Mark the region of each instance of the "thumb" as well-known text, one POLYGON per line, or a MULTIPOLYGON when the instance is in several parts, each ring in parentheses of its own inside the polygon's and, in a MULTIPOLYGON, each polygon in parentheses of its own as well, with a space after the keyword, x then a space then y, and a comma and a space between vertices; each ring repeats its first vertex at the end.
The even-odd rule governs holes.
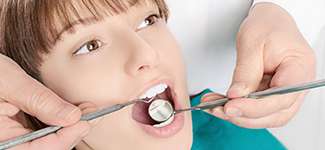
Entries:
POLYGON ((81 112, 79 108, 65 101, 58 96, 52 91, 44 86, 39 82, 25 74, 16 74, 16 80, 12 79, 6 81, 11 81, 10 86, 5 86, 8 87, 4 89, 0 89, 0 91, 4 92, 6 96, 5 101, 16 106, 17 107, 27 113, 38 118, 41 121, 47 124, 54 125, 63 126, 67 126, 75 123, 79 120, 81 116, 81 112))
POLYGON ((232 83, 227 93, 228 98, 236 98, 244 96, 257 89, 260 82, 263 76, 264 71, 263 56, 263 45, 259 46, 260 45, 255 42, 257 41, 251 42, 250 41, 250 40, 245 39, 241 39, 239 38, 237 42, 237 58, 236 65, 233 76, 232 83))
POLYGON ((21 110, 31 115, 36 117, 43 122, 48 124, 53 125, 65 126, 70 125, 76 122, 80 119, 81 113, 80 109, 67 102, 63 100, 53 92, 31 77, 22 69, 19 65, 9 58, 5 56, 0 54, 0 68, 1 72, 0 83, 0 99, 1 99, 10 104, 15 106, 21 110))

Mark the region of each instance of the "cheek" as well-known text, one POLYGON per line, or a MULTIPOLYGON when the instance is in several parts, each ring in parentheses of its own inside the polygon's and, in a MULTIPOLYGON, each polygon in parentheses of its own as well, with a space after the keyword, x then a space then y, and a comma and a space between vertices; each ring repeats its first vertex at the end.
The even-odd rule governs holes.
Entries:
POLYGON ((182 53, 181 49, 176 40, 173 36, 169 31, 168 28, 163 28, 158 32, 154 32, 156 37, 160 37, 158 38, 152 38, 149 42, 154 49, 158 51, 160 58, 160 63, 163 70, 167 73, 172 76, 176 84, 176 87, 179 95, 182 100, 182 103, 184 103, 184 105, 189 106, 188 94, 187 89, 187 83, 185 65, 183 60, 182 53))
POLYGON ((116 65, 105 61, 108 61, 108 59, 97 59, 102 61, 98 61, 86 60, 87 63, 77 64, 71 64, 67 63, 63 66, 58 63, 46 68, 52 68, 43 71, 44 77, 43 79, 45 84, 59 95, 68 101, 75 104, 79 104, 83 102, 92 102, 100 106, 109 105, 117 102, 116 100, 122 98, 118 96, 124 95, 119 85, 121 85, 126 82, 123 75, 121 75, 121 70, 118 70, 122 67, 116 67, 116 65))
POLYGON ((186 73, 185 66, 182 55, 180 45, 179 47, 178 43, 171 33, 170 33, 168 29, 166 28, 162 36, 160 36, 165 38, 160 38, 160 41, 155 44, 156 49, 159 49, 160 57, 161 55, 160 59, 165 66, 167 67, 170 72, 175 78, 177 80, 181 82, 185 85, 186 83, 186 73))
POLYGON ((162 65, 168 66, 168 68, 173 69, 170 71, 175 71, 182 74, 179 75, 183 77, 186 75, 184 74, 183 74, 185 66, 184 65, 183 59, 180 46, 179 47, 178 43, 174 37, 165 24, 158 24, 156 28, 151 30, 146 33, 147 34, 142 36, 149 44, 152 48, 158 51, 162 65))

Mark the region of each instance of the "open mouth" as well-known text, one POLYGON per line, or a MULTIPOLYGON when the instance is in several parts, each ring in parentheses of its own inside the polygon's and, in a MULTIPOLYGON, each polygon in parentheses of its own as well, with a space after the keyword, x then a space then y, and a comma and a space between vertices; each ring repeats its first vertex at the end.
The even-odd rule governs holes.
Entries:
POLYGON ((173 122, 175 117, 174 116, 173 112, 175 108, 174 98, 172 93, 172 89, 165 84, 160 84, 153 87, 147 91, 144 95, 140 96, 141 99, 151 99, 151 103, 141 103, 141 102, 134 105, 132 114, 132 118, 136 121, 142 124, 152 126, 156 128, 161 128, 169 125, 173 122), (160 113, 156 113, 155 108, 162 106, 160 107, 166 106, 161 110, 164 110, 165 114, 168 116, 164 116, 160 113))

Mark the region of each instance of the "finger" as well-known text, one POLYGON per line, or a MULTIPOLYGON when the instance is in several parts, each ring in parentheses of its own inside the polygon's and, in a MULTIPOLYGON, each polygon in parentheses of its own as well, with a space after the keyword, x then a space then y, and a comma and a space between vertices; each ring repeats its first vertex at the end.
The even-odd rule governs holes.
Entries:
POLYGON ((315 77, 315 64, 311 63, 307 63, 307 59, 305 62, 305 59, 301 58, 300 59, 294 58, 288 57, 290 58, 285 58, 277 69, 276 72, 273 77, 270 84, 271 87, 278 87, 283 86, 294 85, 300 83, 305 83, 305 82, 313 80, 315 77))
POLYGON ((284 95, 272 96, 261 99, 249 99, 245 98, 235 99, 228 102, 225 106, 225 111, 228 117, 239 117, 254 118, 258 118, 266 116, 282 110, 290 108, 294 103, 297 99, 297 97, 302 94, 287 94, 289 95, 284 95))
POLYGON ((224 107, 222 106, 218 107, 217 107, 213 109, 205 110, 204 111, 216 117, 224 120, 228 120, 229 118, 224 112, 224 107))
MULTIPOLYGON (((93 112, 98 111, 98 109, 97 105, 94 104, 89 102, 85 102, 87 103, 83 103, 78 106, 81 110, 83 115, 84 114, 88 114, 93 112)), ((98 118, 97 118, 93 120, 88 121, 91 126, 93 127, 100 123, 100 121, 104 118, 100 117, 98 118)))
POLYGON ((270 88, 270 83, 272 79, 272 75, 270 75, 264 74, 264 75, 261 82, 260 83, 259 87, 258 88, 256 91, 262 91, 270 88))
MULTIPOLYGON (((250 118, 257 118, 269 115, 280 110, 289 108, 297 99, 298 96, 300 95, 304 96, 306 94, 304 92, 297 94, 291 94, 279 96, 275 96, 266 98, 260 100, 244 99, 234 100, 226 104, 225 109, 226 114, 231 117, 237 117, 242 116, 250 118)), ((313 67, 311 66, 307 66, 303 63, 301 59, 297 59, 294 57, 290 57, 288 58, 284 58, 270 82, 270 87, 280 87, 298 84, 298 83, 310 81, 314 78, 313 67), (306 70, 310 70, 310 74, 305 73, 306 70)))
POLYGON ((235 98, 247 95, 249 93, 256 90, 257 89, 260 82, 262 80, 264 67, 263 66, 263 41, 259 40, 251 39, 253 38, 246 34, 248 33, 243 33, 246 31, 242 31, 238 34, 237 45, 237 60, 236 65, 233 76, 232 83, 227 93, 228 98, 235 98))
POLYGON ((23 150, 27 149, 34 150, 44 149, 51 150, 61 150, 70 149, 80 142, 88 133, 90 130, 90 125, 86 122, 78 122, 78 123, 72 126, 64 128, 58 131, 57 133, 46 136, 28 143, 22 144, 12 149, 15 150, 23 150))
POLYGON ((16 121, 8 117, 4 116, 0 116, 0 130, 1 128, 0 137, 0 141, 4 141, 20 135, 25 134, 31 131, 29 130, 24 128, 23 125, 22 125, 16 121))
MULTIPOLYGON (((222 120, 227 120, 228 118, 228 116, 224 113, 224 109, 221 105, 220 107, 218 107, 211 109, 206 110, 204 111, 219 118, 224 119, 222 120)), ((214 101, 225 97, 225 96, 220 94, 214 93, 209 93, 202 96, 201 101, 202 102, 214 101)))
POLYGON ((0 102, 0 116, 3 115, 3 116, 7 116, 11 117, 15 115, 19 112, 19 109, 13 105, 6 102, 0 102))
POLYGON ((63 100, 53 92, 47 88, 37 81, 30 77, 25 73, 16 69, 9 69, 7 73, 1 76, 0 81, 1 84, 0 89, 0 97, 5 100, 14 105, 33 116, 37 117, 40 120, 45 123, 53 125, 67 126, 76 122, 80 119, 81 114, 80 110, 76 107, 68 103, 63 100))
POLYGON ((95 104, 88 102, 84 102, 86 103, 83 103, 78 106, 80 109, 82 113, 82 114, 86 114, 94 112, 97 110, 97 106, 95 104))
POLYGON ((205 94, 201 97, 201 103, 204 102, 212 101, 217 100, 222 98, 226 98, 224 97, 226 96, 218 93, 211 93, 213 92, 205 94))
POLYGON ((300 96, 298 100, 288 109, 284 110, 281 111, 265 117, 255 119, 249 118, 240 117, 230 118, 229 121, 237 125, 238 126, 246 128, 253 128, 257 129, 262 128, 271 128, 284 126, 286 124, 290 121, 299 109, 303 101, 303 96, 300 96))

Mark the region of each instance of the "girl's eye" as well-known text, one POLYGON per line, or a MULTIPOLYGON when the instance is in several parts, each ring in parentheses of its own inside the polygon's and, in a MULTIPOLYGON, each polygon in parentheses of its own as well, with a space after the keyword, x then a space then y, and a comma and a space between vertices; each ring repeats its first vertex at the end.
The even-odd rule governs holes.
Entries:
POLYGON ((140 30, 145 28, 154 24, 159 20, 159 16, 156 14, 152 14, 154 15, 151 15, 144 20, 138 27, 137 30, 140 30))
POLYGON ((73 53, 75 55, 79 55, 89 53, 93 51, 98 50, 103 44, 101 41, 97 40, 92 40, 90 41, 89 41, 83 45, 83 46, 73 53))

